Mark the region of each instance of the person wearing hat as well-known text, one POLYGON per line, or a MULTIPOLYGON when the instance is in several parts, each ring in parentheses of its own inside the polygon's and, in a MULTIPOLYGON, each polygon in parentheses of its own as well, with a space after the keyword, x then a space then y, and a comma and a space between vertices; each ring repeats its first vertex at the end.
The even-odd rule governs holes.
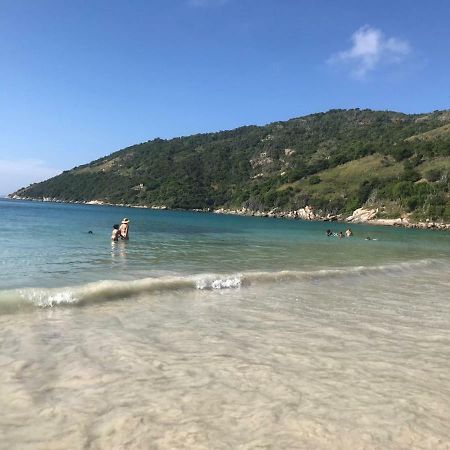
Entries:
POLYGON ((120 234, 121 239, 126 240, 130 239, 129 238, 129 220, 128 218, 124 218, 121 223, 119 228, 120 234))

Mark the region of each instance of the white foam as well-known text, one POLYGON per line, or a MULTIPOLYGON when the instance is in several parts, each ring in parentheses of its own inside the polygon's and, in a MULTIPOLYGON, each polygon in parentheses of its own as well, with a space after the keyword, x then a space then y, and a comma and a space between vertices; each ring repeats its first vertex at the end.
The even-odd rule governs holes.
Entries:
POLYGON ((399 272, 440 264, 435 260, 421 260, 418 261, 368 267, 363 266, 340 268, 334 268, 308 271, 249 272, 238 274, 205 274, 186 276, 166 276, 155 278, 147 278, 129 281, 105 280, 77 286, 58 288, 30 288, 6 291, 0 291, 0 313, 18 311, 30 305, 42 308, 70 305, 79 305, 125 298, 137 295, 146 294, 156 295, 161 291, 167 291, 185 289, 212 290, 235 289, 247 286, 271 283, 280 283, 292 281, 307 281, 347 276, 365 276, 380 273, 391 275, 399 272))
POLYGON ((216 275, 208 274, 206 275, 202 275, 197 277, 195 283, 196 289, 203 290, 207 290, 212 289, 216 290, 223 289, 237 288, 241 287, 242 283, 242 275, 238 274, 234 274, 229 276, 223 275, 216 275))
POLYGON ((52 292, 51 290, 41 289, 24 289, 19 291, 21 296, 33 304, 39 307, 51 307, 63 304, 77 303, 79 299, 76 296, 74 291, 69 288, 65 288, 64 290, 52 292))

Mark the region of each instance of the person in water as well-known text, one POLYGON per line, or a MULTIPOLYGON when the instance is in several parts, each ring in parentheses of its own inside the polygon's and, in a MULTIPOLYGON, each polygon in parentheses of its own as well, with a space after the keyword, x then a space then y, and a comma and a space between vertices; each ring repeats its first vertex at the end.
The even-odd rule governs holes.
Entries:
POLYGON ((354 236, 353 235, 353 233, 351 229, 349 227, 345 232, 345 236, 348 237, 354 236))
POLYGON ((120 225, 116 224, 112 226, 114 227, 113 228, 111 238, 112 241, 118 241, 121 234, 120 233, 119 226, 120 225))
POLYGON ((121 223, 120 227, 119 228, 120 234, 120 238, 124 240, 128 240, 129 238, 129 220, 128 218, 124 218, 121 223))
POLYGON ((329 229, 327 229, 326 232, 326 236, 330 237, 328 236, 333 236, 333 232, 329 229))

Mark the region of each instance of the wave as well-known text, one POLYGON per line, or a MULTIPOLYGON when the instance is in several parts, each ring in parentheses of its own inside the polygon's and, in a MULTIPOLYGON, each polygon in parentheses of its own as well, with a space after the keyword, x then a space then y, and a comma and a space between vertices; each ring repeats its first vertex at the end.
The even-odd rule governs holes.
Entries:
POLYGON ((441 262, 432 259, 403 263, 374 266, 362 266, 326 269, 310 271, 294 271, 288 270, 273 272, 248 272, 225 275, 211 274, 149 278, 128 281, 106 280, 75 286, 59 288, 28 288, 0 291, 0 314, 5 314, 25 311, 37 308, 49 308, 59 306, 69 306, 82 305, 113 300, 123 299, 142 294, 157 294, 165 291, 188 290, 211 290, 241 288, 256 285, 297 281, 310 281, 340 277, 373 275, 378 273, 393 274, 427 266, 439 266, 441 262))

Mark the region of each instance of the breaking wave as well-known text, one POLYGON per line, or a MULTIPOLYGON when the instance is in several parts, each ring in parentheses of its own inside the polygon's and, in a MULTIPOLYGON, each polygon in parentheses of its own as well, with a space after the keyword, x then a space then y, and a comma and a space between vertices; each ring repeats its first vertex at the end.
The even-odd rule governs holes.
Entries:
POLYGON ((364 276, 379 274, 393 275, 414 269, 433 266, 438 266, 440 262, 436 260, 422 260, 418 261, 376 266, 363 266, 307 271, 250 272, 225 275, 206 274, 152 278, 147 278, 129 281, 105 280, 74 286, 59 288, 28 288, 0 291, 0 314, 5 314, 25 311, 37 308, 47 308, 59 306, 84 305, 99 302, 122 299, 143 294, 157 294, 166 291, 189 290, 210 290, 239 288, 247 286, 295 281, 311 281, 341 277, 364 276))

